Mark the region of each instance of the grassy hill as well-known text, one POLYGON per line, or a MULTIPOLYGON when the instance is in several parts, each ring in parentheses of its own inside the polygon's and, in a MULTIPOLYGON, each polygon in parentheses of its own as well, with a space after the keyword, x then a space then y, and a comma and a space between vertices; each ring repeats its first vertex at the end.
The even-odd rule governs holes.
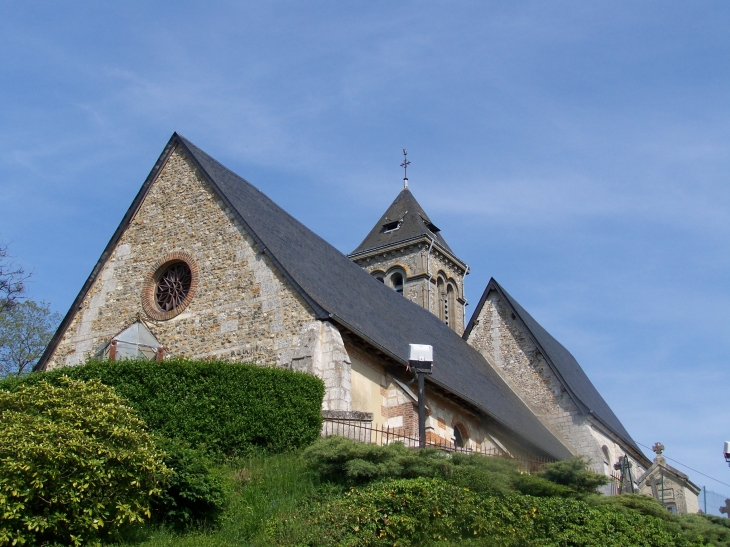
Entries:
POLYGON ((730 529, 724 519, 694 515, 675 517, 651 498, 634 495, 607 497, 591 494, 572 485, 554 483, 549 495, 533 495, 522 492, 546 493, 545 478, 521 474, 511 461, 477 456, 448 457, 434 451, 414 452, 399 446, 377 447, 330 437, 303 451, 233 460, 219 464, 218 471, 225 475, 230 502, 219 528, 212 530, 195 529, 180 533, 157 525, 138 528, 120 547, 206 546, 335 546, 417 546, 583 546, 684 546, 705 545, 730 546, 730 529))

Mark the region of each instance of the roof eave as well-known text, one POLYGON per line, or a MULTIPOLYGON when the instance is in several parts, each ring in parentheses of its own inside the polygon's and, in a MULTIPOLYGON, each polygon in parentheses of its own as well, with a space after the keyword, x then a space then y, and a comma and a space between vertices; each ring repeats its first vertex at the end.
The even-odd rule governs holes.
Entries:
POLYGON ((372 255, 375 255, 387 249, 392 249, 401 247, 411 245, 419 241, 424 241, 430 243, 432 241, 435 248, 446 256, 460 267, 466 271, 468 267, 465 263, 456 257, 452 252, 447 249, 435 238, 430 237, 425 234, 421 234, 406 239, 372 248, 348 254, 347 257, 354 261, 362 259, 372 255))

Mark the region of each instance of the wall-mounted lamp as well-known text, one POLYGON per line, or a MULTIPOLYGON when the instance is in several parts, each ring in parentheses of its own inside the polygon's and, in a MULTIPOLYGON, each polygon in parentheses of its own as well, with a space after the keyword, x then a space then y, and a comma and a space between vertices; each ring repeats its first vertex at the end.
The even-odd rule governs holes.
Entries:
POLYGON ((431 345, 409 344, 409 369, 413 367, 418 379, 418 405, 419 427, 419 444, 420 448, 424 448, 426 443, 425 422, 425 385, 424 374, 432 374, 433 362, 433 349, 431 345))

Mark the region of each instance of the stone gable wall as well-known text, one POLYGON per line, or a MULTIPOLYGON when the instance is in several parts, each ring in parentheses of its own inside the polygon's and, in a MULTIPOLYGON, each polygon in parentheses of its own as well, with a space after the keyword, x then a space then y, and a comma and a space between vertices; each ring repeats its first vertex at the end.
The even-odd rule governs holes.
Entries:
POLYGON ((468 343, 480 351, 543 423, 576 453, 590 458, 596 471, 604 473, 602 450, 593 433, 587 416, 583 415, 565 388, 553 373, 540 352, 512 314, 505 302, 501 300, 496 291, 491 291, 478 318, 478 322, 470 334, 468 343))
POLYGON ((326 321, 317 321, 304 324, 299 334, 297 346, 291 361, 291 369, 316 375, 324 380, 325 388, 325 396, 323 402, 323 411, 349 411, 352 407, 352 364, 339 330, 331 323, 326 321))
MULTIPOLYGON (((596 421, 593 417, 589 417, 588 422, 591 433, 600 449, 601 453, 593 461, 593 466, 595 470, 608 476, 613 475, 620 475, 619 471, 615 470, 613 466, 626 454, 626 449, 616 436, 607 431, 603 425, 596 421)), ((633 480, 637 480, 646 470, 645 466, 637 461, 633 456, 629 455, 629 459, 632 465, 633 480)), ((610 485, 608 485, 601 490, 605 493, 610 493, 610 485)))
POLYGON ((106 344, 110 338, 141 316, 170 355, 243 361, 269 366, 289 367, 303 329, 314 321, 313 311, 269 261, 186 156, 175 150, 151 187, 141 206, 87 295, 49 362, 49 368, 79 364, 106 344), (193 257, 199 270, 199 282, 191 303, 180 315, 165 321, 154 321, 142 309, 142 295, 145 277, 161 258, 173 252, 187 253, 193 257))

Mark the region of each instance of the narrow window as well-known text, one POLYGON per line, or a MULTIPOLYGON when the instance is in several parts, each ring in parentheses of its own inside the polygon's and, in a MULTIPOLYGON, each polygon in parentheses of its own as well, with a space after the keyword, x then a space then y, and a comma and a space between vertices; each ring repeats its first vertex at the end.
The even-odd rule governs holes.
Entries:
POLYGON ((454 287, 450 284, 449 284, 446 291, 445 304, 445 316, 444 321, 449 327, 454 328, 455 308, 454 287))
POLYGON ((399 273, 394 273, 391 278, 393 289, 397 292, 402 295, 403 293, 403 276, 399 273))
POLYGON ((440 320, 447 323, 448 310, 446 304, 446 298, 445 283, 443 278, 439 277, 437 281, 438 307, 438 316, 440 320))

